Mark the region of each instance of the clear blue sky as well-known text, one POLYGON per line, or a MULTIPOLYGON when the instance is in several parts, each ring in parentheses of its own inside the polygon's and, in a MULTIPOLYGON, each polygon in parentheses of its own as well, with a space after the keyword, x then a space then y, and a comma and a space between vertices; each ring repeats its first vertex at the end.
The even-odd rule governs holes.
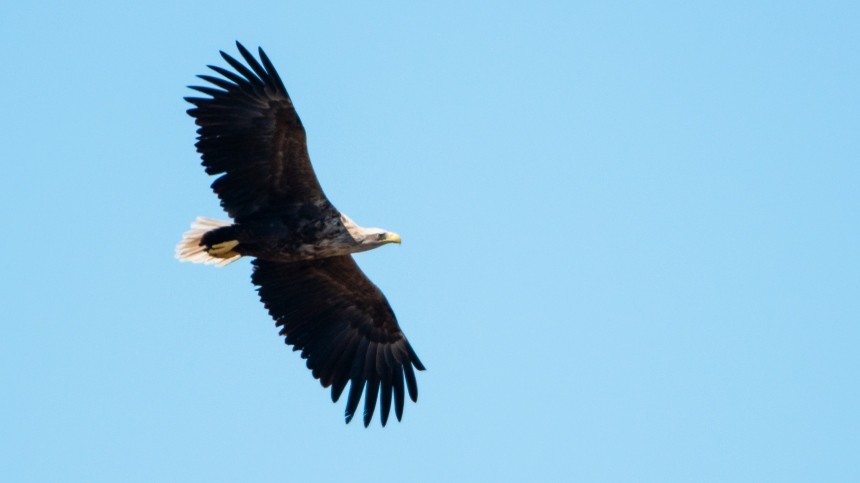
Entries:
POLYGON ((860 9, 855 2, 506 2, 359 3, 210 1, 204 2, 5 2, 0 8, 2 177, 0 396, 0 478, 4 481, 489 481, 860 481, 860 256, 860 9), (387 295, 427 371, 419 374, 420 402, 407 405, 403 422, 384 427, 342 423, 343 403, 335 404, 283 342, 252 288, 248 260, 221 269, 177 263, 172 248, 196 215, 224 218, 193 148, 195 127, 185 112, 186 87, 237 40, 265 48, 285 80, 309 134, 310 153, 329 198, 358 223, 396 230, 405 242, 357 256, 359 263, 387 295))

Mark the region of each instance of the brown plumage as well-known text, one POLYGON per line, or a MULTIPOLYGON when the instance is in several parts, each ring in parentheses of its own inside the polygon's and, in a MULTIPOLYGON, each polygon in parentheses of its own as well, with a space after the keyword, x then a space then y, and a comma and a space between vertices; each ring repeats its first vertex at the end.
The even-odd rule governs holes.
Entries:
POLYGON ((223 77, 204 75, 198 76, 216 87, 191 87, 211 97, 185 99, 196 106, 188 111, 199 127, 197 147, 208 175, 220 175, 211 185, 233 223, 199 218, 177 247, 177 257, 184 261, 225 265, 243 256, 255 257, 252 279, 262 300, 288 344, 301 353, 314 377, 325 387, 331 386, 333 402, 338 400, 348 383, 350 387, 345 410, 346 423, 352 419, 363 393, 365 398, 363 423, 367 427, 379 400, 381 424, 386 424, 393 399, 396 418, 401 419, 406 393, 414 401, 418 400, 414 369, 425 369, 405 337, 385 296, 362 272, 350 254, 401 241, 398 235, 381 229, 360 227, 340 212, 326 199, 309 160, 305 131, 284 86, 268 57, 259 49, 259 61, 237 41, 237 47, 247 66, 221 51, 221 55, 235 71, 208 66, 223 77))

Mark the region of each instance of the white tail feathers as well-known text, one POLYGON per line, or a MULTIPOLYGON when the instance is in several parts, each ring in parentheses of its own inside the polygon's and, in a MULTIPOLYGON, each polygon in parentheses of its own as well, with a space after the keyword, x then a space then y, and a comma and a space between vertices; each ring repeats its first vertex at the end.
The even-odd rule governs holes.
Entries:
POLYGON ((182 240, 176 245, 176 258, 183 262, 211 264, 221 267, 225 266, 237 260, 242 256, 238 253, 232 256, 226 257, 216 257, 211 255, 207 252, 205 247, 201 245, 202 237, 208 232, 214 229, 231 225, 232 223, 203 217, 197 217, 195 221, 191 224, 191 229, 184 233, 182 240))

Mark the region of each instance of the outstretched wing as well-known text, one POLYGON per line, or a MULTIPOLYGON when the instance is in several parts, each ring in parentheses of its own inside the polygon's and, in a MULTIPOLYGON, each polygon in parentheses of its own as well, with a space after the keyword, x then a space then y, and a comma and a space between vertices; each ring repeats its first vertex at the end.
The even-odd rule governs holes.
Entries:
POLYGON ((224 208, 230 216, 238 221, 260 211, 276 210, 279 205, 326 199, 311 165, 307 149, 305 131, 281 79, 263 50, 259 49, 260 62, 243 46, 237 42, 237 47, 247 66, 222 51, 221 56, 236 72, 216 66, 208 66, 223 77, 204 75, 197 76, 215 86, 189 86, 212 97, 206 98, 189 97, 185 99, 196 107, 187 110, 199 126, 197 148, 202 156, 202 163, 209 175, 223 174, 211 184, 224 208))
POLYGON ((255 259, 252 280, 257 285, 260 297, 286 339, 307 361, 307 366, 324 387, 332 386, 332 400, 337 402, 347 383, 351 382, 345 410, 346 423, 351 420, 365 391, 364 426, 368 425, 375 409, 377 398, 381 395, 381 424, 386 425, 393 396, 396 418, 401 420, 405 396, 404 387, 413 401, 417 401, 417 386, 413 368, 424 370, 423 366, 402 332, 391 308, 381 291, 364 275, 350 255, 293 263, 284 263, 255 259))

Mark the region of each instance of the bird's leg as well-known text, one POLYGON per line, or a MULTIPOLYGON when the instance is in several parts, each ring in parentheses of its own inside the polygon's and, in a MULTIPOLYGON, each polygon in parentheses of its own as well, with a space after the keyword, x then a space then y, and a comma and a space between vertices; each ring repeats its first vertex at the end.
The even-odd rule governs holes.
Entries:
POLYGON ((224 242, 218 243, 211 246, 208 250, 209 255, 219 258, 228 258, 239 254, 232 249, 239 245, 239 241, 235 240, 230 240, 224 242))

